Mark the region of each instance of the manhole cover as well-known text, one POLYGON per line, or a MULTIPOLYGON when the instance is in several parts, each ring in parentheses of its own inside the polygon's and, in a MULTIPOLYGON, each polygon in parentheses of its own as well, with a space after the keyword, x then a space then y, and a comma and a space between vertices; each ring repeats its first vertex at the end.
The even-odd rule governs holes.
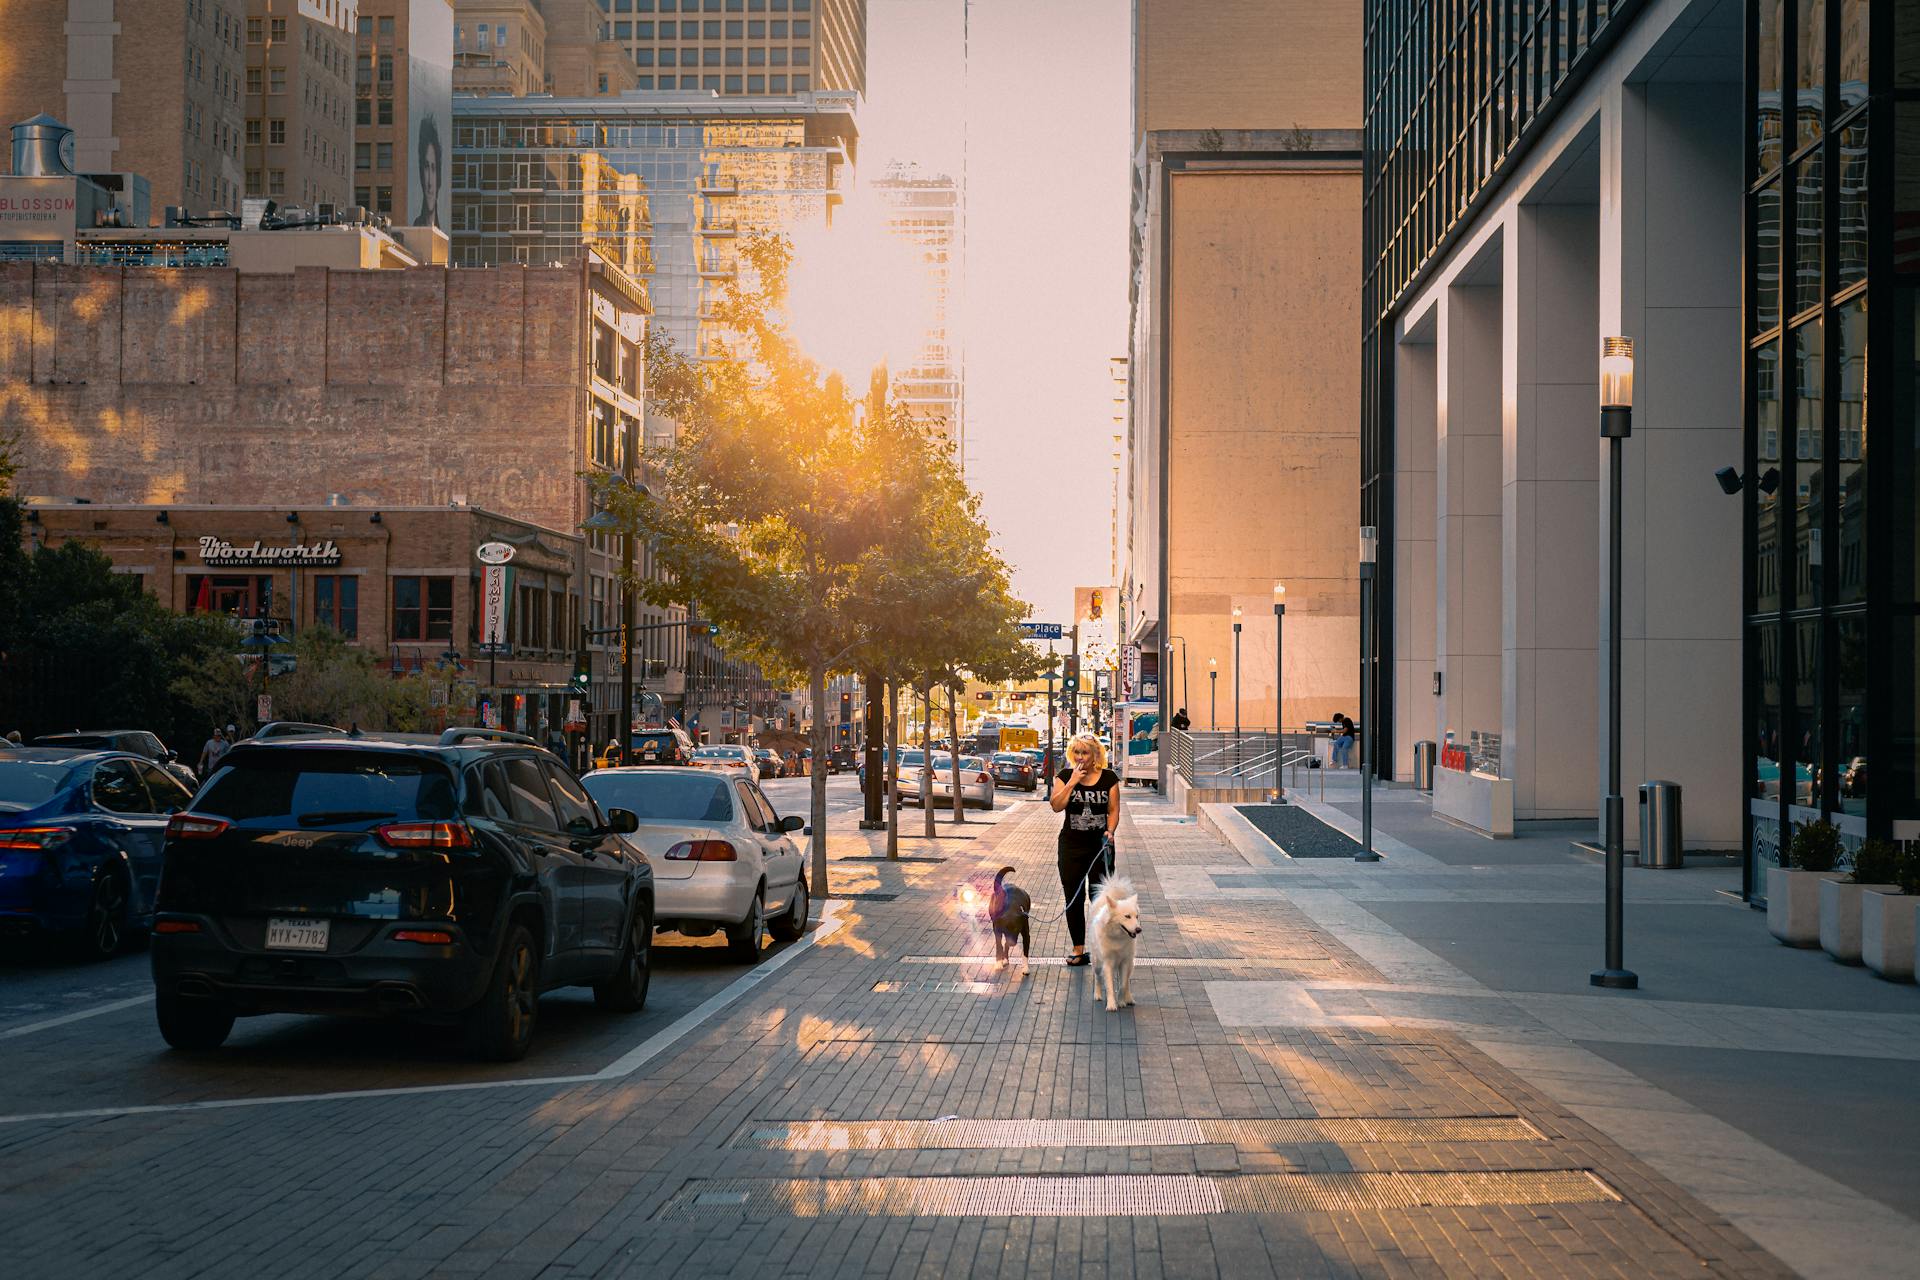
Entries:
POLYGON ((918 1177, 842 1179, 727 1179, 690 1181, 661 1207, 659 1219, 696 1219, 721 1213, 809 1218, 849 1216, 1028 1217, 1191 1216, 1225 1213, 1294 1213, 1362 1209, 1618 1202, 1618 1194, 1587 1170, 1263 1174, 1216 1177, 1185 1175, 918 1177))
POLYGON ((756 1125, 737 1134, 731 1146, 795 1151, 989 1149, 1056 1147, 1140 1147, 1230 1144, 1249 1149, 1321 1144, 1453 1142, 1541 1142, 1545 1136, 1527 1122, 1511 1115, 1445 1118, 1366 1117, 1350 1118, 1042 1120, 957 1119, 932 1121, 802 1122, 756 1125))

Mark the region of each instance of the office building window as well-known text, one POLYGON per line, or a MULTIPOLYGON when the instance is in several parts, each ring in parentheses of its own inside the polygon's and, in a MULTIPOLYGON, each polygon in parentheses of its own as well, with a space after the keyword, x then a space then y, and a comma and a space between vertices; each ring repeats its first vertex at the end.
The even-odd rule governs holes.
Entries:
POLYGON ((717 21, 707 21, 702 24, 702 37, 707 40, 718 40, 722 38, 722 23, 717 21))
POLYGON ((788 51, 784 48, 775 48, 770 51, 771 65, 778 67, 786 67, 788 58, 788 51))
POLYGON ((740 20, 725 22, 725 38, 733 40, 743 39, 744 25, 740 20))
POLYGON ((766 92, 766 77, 762 75, 748 75, 747 80, 747 92, 751 94, 759 94, 766 92))
POLYGON ((390 98, 383 98, 377 104, 377 123, 381 125, 390 125, 394 124, 393 103, 390 98))
POLYGON ((383 39, 392 39, 395 33, 395 19, 391 16, 383 16, 378 19, 378 34, 383 39))
POLYGON ((384 214, 390 214, 394 213, 393 202, 393 190, 391 186, 377 186, 375 190, 375 211, 384 214))
POLYGON ((287 38, 287 19, 283 17, 275 17, 270 19, 269 31, 271 41, 277 43, 285 42, 287 38))
POLYGON ((268 72, 269 92, 276 94, 286 93, 287 81, 287 69, 280 67, 269 67, 268 72))
POLYGON ((372 122, 371 100, 365 99, 357 99, 355 106, 355 122, 357 126, 369 126, 372 122))
POLYGON ((676 50, 669 47, 658 50, 659 65, 663 67, 672 67, 676 65, 676 50))
POLYGON ((679 87, 683 90, 699 90, 699 76, 689 75, 682 75, 679 80, 679 87))
POLYGON ((379 58, 379 80, 384 84, 391 84, 394 79, 394 59, 392 54, 381 54, 379 58))
POLYGON ((355 144, 355 169, 360 170, 370 170, 372 166, 372 144, 363 142, 355 144))
POLYGON ((392 579, 392 636, 395 641, 448 640, 452 639, 453 583, 452 578, 436 577, 399 576, 392 579))
POLYGON ((605 95, 609 90, 609 78, 604 74, 600 74, 597 80, 598 92, 605 95))
POLYGON ((247 194, 251 196, 258 196, 263 194, 263 175, 260 169, 248 169, 245 174, 245 183, 247 194))
POLYGON ((794 38, 806 38, 810 36, 810 21, 802 20, 795 20, 792 24, 792 33, 794 38))
POLYGON ((368 208, 371 204, 371 187, 355 187, 354 192, 354 204, 361 208, 368 208))
POLYGON ((725 79, 725 93, 736 94, 742 92, 743 81, 740 75, 727 75, 725 79))
POLYGON ((262 122, 257 119, 248 119, 245 123, 245 136, 247 145, 252 146, 262 145, 262 122))
POLYGON ((268 123, 268 141, 270 145, 285 145, 287 139, 285 119, 270 119, 268 123))
POLYGON ((348 639, 357 638, 358 612, 358 578, 350 575, 320 575, 313 578, 314 621, 316 625, 329 627, 348 639))
POLYGON ((375 168, 380 171, 391 171, 393 167, 393 144, 389 142, 381 142, 376 144, 375 160, 375 168))
POLYGON ((688 40, 697 40, 699 36, 700 24, 694 21, 683 21, 680 25, 681 38, 688 40))
POLYGON ((766 66, 766 49, 759 47, 753 47, 748 50, 748 66, 766 66))
POLYGON ((634 24, 636 38, 643 39, 653 39, 655 32, 655 24, 651 21, 639 21, 634 24))
POLYGON ((637 66, 643 68, 651 68, 654 64, 654 50, 650 48, 637 48, 631 51, 637 66))
POLYGON ((717 67, 721 65, 721 49, 714 47, 702 48, 702 66, 707 67, 717 67))
POLYGON ((722 90, 722 81, 720 76, 703 76, 701 87, 703 91, 718 92, 722 90))
POLYGON ((792 88, 795 93, 810 92, 810 77, 806 75, 795 75, 792 79, 792 88))
POLYGON ((785 75, 772 75, 770 79, 770 93, 781 94, 788 92, 787 78, 785 75))
POLYGON ((286 195, 285 176, 284 169, 269 169, 268 174, 268 195, 286 195))
POLYGON ((636 88, 640 90, 652 90, 654 87, 654 77, 650 75, 641 75, 636 78, 636 88))
POLYGON ((806 66, 810 64, 810 48, 803 46, 799 46, 792 49, 792 65, 797 66, 806 66))
POLYGON ((748 23, 748 37, 754 39, 764 39, 766 35, 767 23, 763 20, 753 20, 748 23))
POLYGON ((731 67, 738 67, 743 65, 743 50, 738 47, 728 47, 725 51, 725 65, 731 67))
MULTIPOLYGON (((362 15, 357 18, 356 34, 362 37, 372 36, 373 31, 373 20, 370 16, 362 15)), ((456 25, 456 47, 458 42, 459 27, 456 25)))

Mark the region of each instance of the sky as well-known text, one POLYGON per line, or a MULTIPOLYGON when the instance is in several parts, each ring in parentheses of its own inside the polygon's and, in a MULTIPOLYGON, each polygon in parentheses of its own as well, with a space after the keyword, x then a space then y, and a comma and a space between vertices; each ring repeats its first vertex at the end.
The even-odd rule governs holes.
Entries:
POLYGON ((858 182, 899 159, 960 176, 964 154, 970 221, 967 246, 965 334, 969 440, 967 474, 1034 619, 1070 623, 1073 586, 1109 585, 1113 390, 1108 360, 1126 353, 1128 252, 1130 25, 1128 0, 971 0, 969 58, 962 58, 962 0, 869 0, 868 97, 861 114, 858 182))

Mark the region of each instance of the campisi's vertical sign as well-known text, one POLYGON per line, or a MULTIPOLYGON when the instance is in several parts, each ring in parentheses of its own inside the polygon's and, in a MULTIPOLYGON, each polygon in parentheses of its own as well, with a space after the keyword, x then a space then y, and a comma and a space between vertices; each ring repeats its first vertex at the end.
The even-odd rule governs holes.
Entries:
POLYGON ((511 594, 509 562, 513 559, 516 550, 510 543, 491 541, 476 547, 475 555, 482 565, 482 619, 480 643, 483 650, 497 651, 506 648, 508 611, 511 594))

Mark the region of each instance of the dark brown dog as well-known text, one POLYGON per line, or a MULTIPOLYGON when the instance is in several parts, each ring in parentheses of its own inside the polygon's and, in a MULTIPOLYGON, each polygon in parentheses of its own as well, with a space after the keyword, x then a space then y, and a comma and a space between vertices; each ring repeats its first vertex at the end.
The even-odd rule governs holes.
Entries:
POLYGON ((994 932, 997 963, 1006 964, 1013 944, 1016 940, 1022 949, 1023 961, 1030 962, 1031 947, 1029 913, 1031 904, 1029 895, 1017 886, 1006 883, 1006 878, 1014 873, 1015 867, 1006 866, 995 875, 988 913, 994 932))

